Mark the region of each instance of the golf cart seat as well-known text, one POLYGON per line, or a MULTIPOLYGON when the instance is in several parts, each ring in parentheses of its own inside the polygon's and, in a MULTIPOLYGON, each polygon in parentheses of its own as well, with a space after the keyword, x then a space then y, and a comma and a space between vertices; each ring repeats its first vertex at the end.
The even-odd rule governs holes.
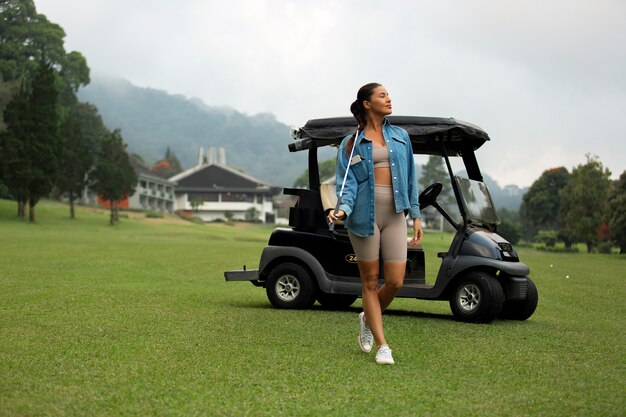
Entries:
MULTIPOLYGON (((320 194, 322 206, 325 214, 329 213, 330 211, 335 209, 337 203, 336 186, 336 181, 334 177, 327 180, 320 184, 320 194)), ((336 222, 341 225, 344 223, 341 219, 336 222)))

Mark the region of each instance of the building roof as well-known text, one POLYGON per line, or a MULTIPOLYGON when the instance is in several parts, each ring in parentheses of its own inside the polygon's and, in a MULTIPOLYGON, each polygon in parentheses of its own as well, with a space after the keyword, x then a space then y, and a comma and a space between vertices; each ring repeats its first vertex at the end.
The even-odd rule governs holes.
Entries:
POLYGON ((168 179, 177 184, 176 191, 216 191, 220 190, 229 191, 234 191, 239 190, 248 192, 252 191, 275 194, 278 189, 255 178, 225 165, 214 163, 213 164, 197 166, 187 170, 168 179))

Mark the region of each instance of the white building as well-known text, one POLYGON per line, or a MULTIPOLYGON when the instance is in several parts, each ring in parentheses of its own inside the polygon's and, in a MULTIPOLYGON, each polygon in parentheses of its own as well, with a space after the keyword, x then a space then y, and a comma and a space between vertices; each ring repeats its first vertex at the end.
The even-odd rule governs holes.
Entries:
POLYGON ((168 179, 175 184, 175 209, 190 212, 205 221, 223 220, 229 217, 238 220, 256 220, 265 223, 274 223, 276 217, 271 197, 280 192, 279 188, 264 183, 244 173, 226 166, 223 148, 219 151, 220 161, 216 162, 215 149, 209 148, 209 158, 204 158, 203 149, 200 150, 198 165, 168 179))
POLYGON ((133 157, 130 157, 130 161, 138 177, 138 183, 133 195, 128 198, 128 208, 133 209, 149 210, 167 213, 173 213, 174 209, 174 184, 169 180, 159 177, 147 168, 140 162, 133 157))

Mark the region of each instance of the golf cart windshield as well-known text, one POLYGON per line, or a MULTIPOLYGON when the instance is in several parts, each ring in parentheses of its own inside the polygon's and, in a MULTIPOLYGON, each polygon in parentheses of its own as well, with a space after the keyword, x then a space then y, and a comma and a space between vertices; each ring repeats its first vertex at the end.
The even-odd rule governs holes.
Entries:
POLYGON ((496 213, 489 191, 485 183, 457 176, 455 176, 455 180, 458 186, 463 206, 469 222, 473 224, 496 225, 500 223, 500 220, 496 213))

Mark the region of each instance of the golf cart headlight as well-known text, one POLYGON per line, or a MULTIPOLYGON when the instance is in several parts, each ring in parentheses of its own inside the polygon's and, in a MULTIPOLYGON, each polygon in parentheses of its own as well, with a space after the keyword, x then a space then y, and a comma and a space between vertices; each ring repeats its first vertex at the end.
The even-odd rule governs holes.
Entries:
POLYGON ((499 248, 504 252, 512 252, 513 250, 512 245, 509 243, 499 242, 501 243, 498 243, 499 248))

